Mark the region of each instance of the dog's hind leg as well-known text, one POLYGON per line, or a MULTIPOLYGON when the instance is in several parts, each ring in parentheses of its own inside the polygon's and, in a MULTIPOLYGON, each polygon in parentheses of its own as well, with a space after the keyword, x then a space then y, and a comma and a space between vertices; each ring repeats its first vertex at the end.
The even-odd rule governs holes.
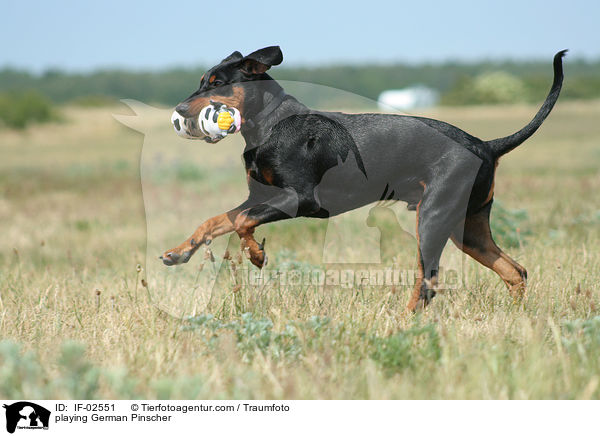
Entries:
POLYGON ((527 272, 525 268, 520 265, 503 252, 496 244, 492 236, 489 221, 492 202, 490 202, 483 209, 476 213, 466 217, 464 224, 464 233, 462 228, 458 228, 453 232, 452 237, 453 242, 464 252, 480 263, 496 272, 505 283, 513 297, 518 298, 522 297, 525 292, 527 276, 527 272), (462 239, 459 235, 463 232, 462 239))

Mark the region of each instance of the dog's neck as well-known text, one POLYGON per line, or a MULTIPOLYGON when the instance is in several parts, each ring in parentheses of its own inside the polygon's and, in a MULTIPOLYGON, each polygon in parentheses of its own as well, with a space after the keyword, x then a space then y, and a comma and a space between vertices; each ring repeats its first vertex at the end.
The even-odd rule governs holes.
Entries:
POLYGON ((267 80, 260 84, 259 93, 255 100, 259 103, 249 108, 248 107, 244 116, 247 122, 242 124, 241 132, 246 142, 245 151, 260 146, 267 138, 272 128, 280 121, 292 115, 302 113, 307 113, 311 111, 294 97, 288 94, 282 95, 283 89, 275 80, 267 80), (265 108, 268 113, 265 113, 265 108))

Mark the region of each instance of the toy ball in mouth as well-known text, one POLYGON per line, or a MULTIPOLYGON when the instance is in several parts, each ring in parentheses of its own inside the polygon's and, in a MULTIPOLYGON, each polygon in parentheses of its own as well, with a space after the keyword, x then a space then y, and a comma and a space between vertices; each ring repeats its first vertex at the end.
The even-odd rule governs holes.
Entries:
POLYGON ((235 108, 231 108, 221 103, 211 101, 211 104, 203 108, 200 112, 197 119, 185 119, 178 113, 174 111, 171 121, 177 134, 180 136, 191 139, 203 139, 208 142, 213 143, 218 141, 230 134, 238 133, 241 128, 241 113, 235 108), (197 134, 187 130, 191 127, 197 134))
POLYGON ((237 133, 241 127, 241 116, 239 111, 234 108, 228 108, 227 106, 217 103, 212 103, 212 104, 202 109, 199 115, 199 126, 203 133, 212 140, 218 140, 223 138, 229 134, 237 133))

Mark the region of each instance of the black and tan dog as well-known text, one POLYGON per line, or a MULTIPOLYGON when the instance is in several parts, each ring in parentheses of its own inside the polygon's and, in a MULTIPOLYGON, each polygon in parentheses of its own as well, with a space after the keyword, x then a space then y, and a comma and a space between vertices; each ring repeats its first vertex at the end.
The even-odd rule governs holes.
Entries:
POLYGON ((209 140, 197 125, 200 110, 212 101, 238 108, 242 117, 242 134, 246 142, 244 158, 250 192, 248 200, 227 212, 207 220, 182 244, 165 252, 161 258, 166 265, 185 263, 202 244, 209 244, 213 238, 233 231, 237 232, 253 264, 261 268, 265 261, 264 242, 260 245, 253 236, 256 227, 266 223, 300 216, 324 218, 351 210, 379 200, 404 200, 417 214, 418 261, 420 273, 408 305, 411 310, 426 305, 435 294, 434 290, 441 253, 448 239, 452 239, 460 249, 499 275, 515 297, 524 294, 527 271, 502 251, 492 239, 489 222, 494 190, 494 177, 499 158, 521 144, 538 129, 553 107, 559 95, 563 79, 562 58, 566 51, 558 52, 554 58, 554 80, 548 96, 533 120, 518 132, 504 138, 483 141, 447 123, 427 118, 389 114, 352 114, 312 111, 284 91, 266 72, 271 66, 280 64, 284 58, 276 46, 261 49, 247 56, 234 52, 202 77, 199 89, 177 106, 173 120, 175 127, 188 137, 209 140))

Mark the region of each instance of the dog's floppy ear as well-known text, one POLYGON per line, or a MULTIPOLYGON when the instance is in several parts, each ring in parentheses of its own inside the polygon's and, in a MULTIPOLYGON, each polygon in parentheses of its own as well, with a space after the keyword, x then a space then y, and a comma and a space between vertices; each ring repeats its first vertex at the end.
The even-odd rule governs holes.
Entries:
POLYGON ((224 63, 234 61, 238 61, 243 59, 243 55, 238 51, 235 51, 227 57, 222 60, 221 63, 224 63))
POLYGON ((243 58, 241 68, 243 72, 250 74, 260 74, 266 72, 271 66, 280 64, 283 60, 283 55, 279 46, 271 46, 263 48, 252 53, 243 58))

